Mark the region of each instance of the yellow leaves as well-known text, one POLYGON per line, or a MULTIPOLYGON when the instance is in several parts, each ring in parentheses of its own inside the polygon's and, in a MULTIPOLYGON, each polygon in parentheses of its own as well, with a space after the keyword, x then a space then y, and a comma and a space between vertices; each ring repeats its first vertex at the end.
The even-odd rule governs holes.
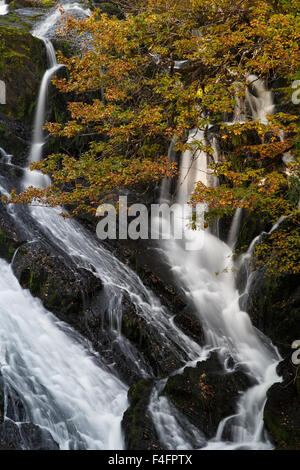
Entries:
POLYGON ((197 92, 196 93, 196 97, 201 99, 203 96, 203 92, 202 88, 198 88, 197 92))

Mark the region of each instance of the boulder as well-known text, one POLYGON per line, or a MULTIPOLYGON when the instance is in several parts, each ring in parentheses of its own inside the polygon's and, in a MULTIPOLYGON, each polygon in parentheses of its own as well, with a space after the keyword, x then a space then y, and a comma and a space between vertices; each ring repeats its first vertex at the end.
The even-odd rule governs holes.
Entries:
POLYGON ((131 386, 128 393, 128 397, 130 405, 124 414, 122 422, 122 427, 125 434, 125 444, 127 450, 161 450, 161 449, 155 427, 151 419, 148 407, 153 386, 153 380, 147 379, 143 379, 131 386))
POLYGON ((47 67, 47 63, 45 49, 42 41, 34 37, 28 32, 22 29, 2 26, 0 24, 0 80, 5 83, 6 95, 6 104, 0 104, 0 142, 4 146, 7 153, 14 154, 17 159, 19 154, 27 152, 31 134, 31 125, 33 121, 40 83, 43 74, 47 67))
POLYGON ((230 373, 225 373, 219 360, 217 353, 213 353, 207 361, 203 362, 199 362, 195 368, 189 367, 185 368, 183 373, 169 377, 162 394, 166 395, 173 405, 195 426, 202 431, 207 438, 213 438, 217 431, 219 423, 225 418, 235 413, 238 399, 241 391, 246 390, 251 385, 249 379, 245 373, 239 370, 236 370, 230 373))
POLYGON ((50 434, 50 433, 29 421, 22 402, 14 390, 8 391, 6 398, 5 396, 3 379, 0 372, 0 450, 22 450, 26 449, 35 450, 58 450, 59 447, 50 434), (6 414, 3 413, 6 406, 6 414))
POLYGON ((47 309, 58 314, 64 318, 78 314, 84 307, 85 301, 93 297, 102 289, 102 282, 89 271, 85 269, 77 267, 72 261, 52 250, 40 241, 23 244, 16 254, 13 264, 13 270, 22 287, 29 289, 32 295, 40 298, 47 309))
POLYGON ((277 370, 278 374, 282 376, 282 382, 273 384, 267 393, 267 400, 264 411, 264 423, 277 450, 300 450, 300 378, 299 367, 293 366, 289 356, 279 364, 277 370))

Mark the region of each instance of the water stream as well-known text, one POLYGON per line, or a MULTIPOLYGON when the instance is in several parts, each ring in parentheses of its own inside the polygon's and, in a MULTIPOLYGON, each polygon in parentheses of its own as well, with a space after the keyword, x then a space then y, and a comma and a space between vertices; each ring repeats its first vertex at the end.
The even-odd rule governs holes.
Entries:
MULTIPOLYGON (((189 300, 194 304, 205 333, 207 348, 215 347, 219 349, 219 353, 224 362, 230 357, 234 359, 235 363, 241 365, 254 382, 253 386, 242 395, 237 405, 236 414, 220 423, 216 438, 207 444, 206 449, 264 449, 273 448, 263 428, 263 411, 267 390, 274 382, 279 380, 276 369, 280 357, 275 347, 260 333, 254 328, 247 313, 241 310, 239 302, 240 296, 235 285, 235 274, 236 268, 233 262, 233 249, 237 237, 241 210, 236 211, 229 236, 229 245, 220 240, 208 230, 191 230, 189 220, 182 218, 180 210, 173 223, 181 225, 185 235, 183 240, 173 240, 163 243, 163 248, 171 270, 173 271, 189 300), (230 429, 231 439, 226 442, 222 439, 225 427, 230 429)), ((191 131, 189 138, 190 143, 196 142, 194 150, 186 150, 181 159, 180 173, 176 195, 176 203, 181 207, 187 203, 197 181, 201 181, 206 186, 210 185, 206 152, 198 149, 197 140, 205 147, 206 139, 203 131, 191 131)), ((267 117, 274 109, 272 95, 265 87, 262 81, 251 75, 248 80, 250 87, 255 88, 255 96, 247 89, 245 103, 239 103, 243 116, 250 109, 252 118, 267 123, 267 117)), ((165 436, 164 442, 167 447, 169 441, 168 428, 160 418, 160 409, 157 402, 152 402, 150 408, 160 436, 165 436)), ((177 426, 178 433, 184 435, 185 430, 177 426)), ((235 114, 241 119, 241 112, 235 114)))
MULTIPOLYGON (((193 426, 161 394, 165 381, 158 381, 152 393, 150 409, 160 439, 166 449, 211 448, 234 448, 266 449, 273 448, 264 432, 262 415, 268 387, 278 379, 275 369, 279 356, 275 348, 252 325, 248 315, 239 308, 239 294, 235 286, 232 251, 238 231, 239 212, 233 225, 229 246, 207 230, 190 230, 182 218, 175 218, 175 223, 184 225, 185 240, 164 242, 162 248, 168 264, 186 295, 193 304, 205 331, 206 344, 204 348, 187 336, 175 325, 173 317, 152 292, 146 288, 136 274, 99 243, 95 237, 77 222, 59 217, 60 209, 33 206, 22 210, 21 222, 31 238, 37 237, 32 221, 44 235, 79 267, 87 269, 102 281, 106 298, 106 313, 111 340, 128 359, 128 364, 142 377, 152 377, 153 372, 136 349, 121 333, 123 299, 128 298, 137 313, 155 328, 162 348, 170 349, 183 367, 206 359, 210 350, 217 349, 224 362, 230 356, 251 376, 254 385, 242 395, 237 405, 236 414, 221 423, 215 439, 207 443, 201 432, 193 426), (226 426, 231 428, 231 441, 223 441, 223 431, 226 426), (188 239, 188 252, 185 243, 188 239)), ((121 419, 127 407, 127 386, 118 377, 114 368, 92 350, 88 342, 71 328, 46 311, 39 300, 33 298, 28 291, 21 289, 8 264, 0 259, 1 371, 7 387, 15 390, 22 398, 30 420, 49 432, 62 449, 121 449, 124 445, 121 430, 121 419)), ((47 107, 47 92, 51 78, 61 65, 56 62, 55 52, 47 35, 55 26, 60 16, 59 9, 55 7, 32 33, 43 40, 46 48, 49 66, 41 82, 28 164, 40 160, 46 137, 42 129, 47 107)), ((206 152, 199 150, 187 151, 182 155, 176 202, 181 206, 187 202, 197 180, 207 185, 214 183, 209 172, 206 152)), ((264 122, 273 105, 270 94, 261 82, 252 79, 257 95, 246 99, 254 117, 264 122)), ((50 180, 39 173, 25 170, 23 185, 46 186, 50 180)), ((91 13, 78 4, 61 2, 64 9, 86 16, 91 13)), ((190 131, 189 142, 200 141, 206 145, 204 131, 190 131)), ((20 209, 9 205, 7 210, 17 222, 20 209)), ((164 198, 168 199, 169 186, 164 184, 164 198)), ((8 193, 9 189, 3 181, 1 192, 8 193)))
POLYGON ((0 16, 2 15, 6 15, 8 13, 9 9, 9 8, 5 0, 0 0, 0 16))

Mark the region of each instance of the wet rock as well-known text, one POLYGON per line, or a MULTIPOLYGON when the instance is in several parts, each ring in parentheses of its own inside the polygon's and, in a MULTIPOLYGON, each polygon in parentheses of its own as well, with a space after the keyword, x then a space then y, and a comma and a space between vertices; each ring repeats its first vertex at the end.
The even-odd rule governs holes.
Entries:
POLYGON ((31 131, 30 127, 33 120, 34 112, 41 78, 47 67, 47 63, 45 49, 42 42, 33 36, 28 32, 15 27, 7 27, 0 24, 0 79, 5 83, 6 91, 6 104, 0 104, 0 142, 5 142, 6 152, 14 154, 17 159, 20 154, 22 157, 27 150, 27 144, 30 138, 31 131))
POLYGON ((246 390, 250 385, 249 379, 244 372, 237 370, 231 373, 225 373, 216 353, 213 353, 207 361, 203 362, 199 362, 195 368, 187 367, 182 374, 169 377, 162 394, 166 395, 182 414, 186 416, 190 422, 204 433, 207 438, 211 438, 215 436, 220 421, 234 413, 240 392, 246 390))
POLYGON ((57 450, 60 448, 53 439, 49 432, 42 430, 39 426, 35 425, 29 421, 24 407, 16 392, 12 390, 8 392, 5 401, 4 386, 3 379, 0 372, 0 450, 22 450, 26 449, 35 450, 57 450), (5 405, 7 409, 4 417, 5 405))
MULTIPOLYGON (((0 211, 0 258, 2 258, 9 262, 11 261, 16 250, 22 243, 18 237, 11 224, 9 224, 7 218, 3 217, 3 215, 0 211)), ((1 202, 0 205, 1 207, 1 202)))
MULTIPOLYGON (((257 270, 256 259, 253 258, 250 266, 253 272, 251 284, 249 288, 249 294, 243 300, 243 307, 249 314, 254 325, 273 341, 283 356, 289 353, 291 344, 295 338, 300 338, 300 273, 293 274, 293 269, 291 272, 277 273, 274 270, 268 271, 266 262, 272 266, 272 258, 278 256, 278 253, 270 251, 269 259, 265 260, 264 266, 259 265, 257 270)), ((280 229, 288 230, 295 230, 295 220, 287 218, 280 224, 280 229)), ((293 253, 291 253, 291 262, 295 268, 300 261, 300 252, 294 249, 293 253)), ((268 234, 264 234, 262 238, 262 243, 271 245, 271 241, 268 234)))
POLYGON ((282 377, 282 382, 273 384, 267 393, 267 400, 264 411, 264 422, 266 427, 273 442, 278 450, 300 450, 300 380, 299 367, 294 366, 288 357, 278 365, 277 371, 282 377))
POLYGON ((102 287, 101 281, 97 278, 89 271, 78 267, 61 255, 53 251, 40 242, 34 242, 23 245, 16 254, 13 265, 13 270, 22 287, 29 289, 33 296, 40 298, 47 309, 64 317, 78 314, 84 307, 85 301, 96 295, 100 291, 102 287))
POLYGON ((274 344, 279 348, 280 352, 284 355, 289 351, 292 341, 300 336, 300 275, 269 276, 262 270, 256 272, 251 287, 251 291, 247 303, 246 308, 255 326, 271 339, 274 344))
POLYGON ((13 120, 31 124, 33 118, 37 96, 42 76, 47 67, 46 54, 42 41, 34 37, 29 33, 13 28, 0 26, 0 71, 1 79, 6 83, 6 104, 0 105, 0 112, 13 120))
POLYGON ((143 379, 129 388, 128 397, 130 405, 124 415, 122 422, 122 427, 125 434, 125 441, 126 449, 131 450, 161 450, 157 434, 155 428, 148 411, 148 407, 153 385, 153 381, 149 379, 143 379))
POLYGON ((161 335, 159 335, 159 331, 143 318, 137 314, 133 305, 128 302, 124 307, 122 318, 122 333, 142 354, 151 367, 153 372, 156 377, 164 377, 166 376, 183 365, 176 355, 176 346, 172 349, 163 344, 161 335))

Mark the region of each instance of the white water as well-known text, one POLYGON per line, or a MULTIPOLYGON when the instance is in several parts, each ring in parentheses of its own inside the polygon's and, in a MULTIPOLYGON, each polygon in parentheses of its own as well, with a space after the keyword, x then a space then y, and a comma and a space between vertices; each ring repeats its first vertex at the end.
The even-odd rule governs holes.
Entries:
POLYGON ((7 14, 9 10, 9 6, 7 5, 5 0, 0 0, 0 17, 1 15, 5 15, 7 14))
MULTIPOLYGON (((239 294, 235 286, 235 267, 232 260, 232 248, 214 236, 207 230, 189 230, 188 221, 178 217, 174 223, 183 224, 186 237, 189 241, 189 250, 186 250, 186 244, 181 241, 175 240, 163 245, 170 266, 187 296, 193 303, 197 311, 205 333, 207 347, 217 347, 224 363, 228 357, 232 357, 236 363, 241 365, 254 382, 253 386, 243 394, 238 402, 236 414, 220 423, 216 437, 207 444, 206 449, 271 449, 272 445, 268 440, 263 427, 263 410, 268 388, 279 379, 276 372, 276 367, 280 357, 277 351, 262 334, 259 334, 253 326, 247 313, 241 310, 239 304, 239 294), (225 427, 230 430, 231 437, 230 442, 224 442, 222 438, 225 427)), ((198 148, 195 142, 195 152, 188 150, 182 155, 176 202, 181 206, 187 202, 196 182, 200 181, 206 185, 210 184, 207 169, 207 154, 198 148)), ((271 93, 266 90, 263 83, 252 75, 249 79, 258 97, 246 93, 246 104, 250 107, 253 119, 258 119, 263 123, 267 123, 267 117, 274 109, 271 93)), ((159 436, 166 436, 163 442, 167 446, 170 439, 167 426, 159 417, 159 412, 154 408, 158 406, 157 400, 151 404, 152 414, 159 436)), ((230 246, 234 247, 241 213, 237 211, 229 238, 230 246)), ((203 132, 193 132, 195 141, 200 140, 204 146, 206 142, 203 132)), ((178 426, 178 435, 184 434, 184 430, 178 426)))
POLYGON ((88 344, 69 327, 56 319, 51 313, 46 311, 39 300, 33 299, 29 292, 21 288, 14 276, 9 265, 0 259, 0 343, 5 346, 5 360, 8 365, 2 365, 1 370, 6 383, 19 393, 25 403, 32 421, 50 432, 61 449, 85 448, 90 449, 121 449, 123 445, 120 429, 120 423, 123 413, 127 406, 127 389, 88 348, 88 344))
MULTIPOLYGON (((62 17, 62 13, 60 7, 54 7, 49 13, 43 20, 43 21, 36 26, 32 33, 34 35, 39 38, 46 37, 55 31, 55 29, 62 17)), ((59 3, 65 12, 83 18, 91 15, 91 10, 88 8, 84 8, 80 3, 76 2, 69 2, 65 0, 61 0, 59 3)))
MULTIPOLYGON (((122 449, 121 419, 127 407, 127 388, 98 356, 92 352, 88 343, 70 327, 60 322, 50 313, 45 310, 40 301, 33 299, 27 291, 22 290, 7 264, 0 260, 0 314, 1 320, 0 341, 3 351, 1 360, 3 377, 7 388, 16 390, 24 402, 30 421, 49 431, 61 449, 122 449)), ((52 75, 58 68, 54 50, 50 41, 41 36, 45 43, 50 67, 44 75, 40 89, 29 162, 38 161, 41 157, 42 148, 45 141, 42 128, 45 119, 47 90, 52 75)), ((25 172, 24 184, 40 185, 47 182, 39 172, 25 172)), ((53 212, 53 224, 63 220, 53 212)), ((8 213, 18 220, 13 208, 9 206, 8 213)), ((30 217, 26 230, 31 231, 30 217)), ((8 194, 6 188, 1 188, 1 193, 8 194)), ((85 240, 81 238, 79 244, 84 244, 85 240)), ((41 215, 47 209, 41 208, 41 215)), ((6 157, 4 150, 1 154, 6 157)), ((60 246, 60 239, 56 244, 60 246)))
MULTIPOLYGON (((277 379, 275 371, 278 355, 274 348, 263 341, 251 324, 248 315, 240 310, 238 304, 239 297, 235 288, 230 248, 208 232, 184 230, 194 251, 186 252, 182 243, 173 241, 164 248, 170 263, 187 295, 196 307, 206 332, 207 346, 205 350, 179 330, 166 310, 159 301, 142 283, 136 274, 120 262, 76 222, 59 217, 59 210, 33 206, 29 211, 42 230, 53 243, 65 251, 79 266, 89 269, 102 280, 107 299, 106 311, 113 340, 142 377, 152 375, 137 352, 121 334, 122 297, 128 295, 137 313, 154 326, 160 336, 162 348, 169 348, 183 365, 202 360, 209 349, 217 346, 224 360, 230 355, 257 380, 257 384, 244 394, 239 402, 236 416, 227 418, 220 426, 216 439, 205 448, 271 448, 263 432, 262 412, 267 388, 277 379), (222 442, 222 431, 229 423, 232 431, 232 443, 222 442)), ((70 327, 65 325, 44 309, 39 301, 33 299, 28 292, 21 290, 7 263, 0 261, 0 311, 2 328, 0 335, 4 348, 1 354, 2 372, 7 385, 14 387, 24 400, 30 419, 49 431, 62 448, 117 449, 123 446, 120 422, 127 405, 126 396, 127 387, 109 370, 104 362, 90 353, 88 344, 70 327)), ((159 388, 154 390, 150 406, 160 438, 167 449, 181 449, 204 445, 203 435, 180 415, 164 397, 159 397, 159 388)), ((203 151, 187 152, 183 156, 177 201, 181 204, 187 201, 196 181, 200 180, 205 184, 211 184, 206 155, 203 151)), ((37 161, 41 156, 44 139, 42 131, 45 115, 47 90, 55 63, 51 47, 47 47, 50 66, 41 84, 30 161, 37 161)), ((56 9, 34 33, 45 39, 47 33, 55 24, 59 16, 56 9)), ((190 138, 205 143, 204 133, 191 131, 190 138)), ((256 107, 256 113, 264 119, 263 111, 267 106, 256 107)), ((45 184, 39 174, 30 184, 45 184)), ((24 182, 28 185, 28 174, 24 182)), ((186 223, 180 219, 177 223, 186 223)))
MULTIPOLYGON (((63 17, 59 7, 54 7, 42 22, 38 24, 32 32, 32 35, 42 40, 45 45, 49 67, 43 77, 40 87, 34 123, 34 131, 29 160, 29 164, 40 161, 45 143, 45 135, 43 128, 45 120, 47 101, 47 94, 50 82, 53 76, 63 65, 57 63, 55 50, 51 42, 46 36, 58 25, 59 20, 63 17)), ((49 178, 36 171, 28 171, 24 180, 24 186, 47 187, 50 183, 49 178)), ((79 3, 62 3, 63 10, 67 13, 71 13, 83 17, 89 16, 92 12, 88 9, 84 9, 79 3)))
MULTIPOLYGON (((5 317, 3 333, 5 343, 7 365, 3 373, 7 385, 13 386, 25 402, 30 420, 48 430, 59 444, 61 448, 118 449, 123 447, 120 422, 127 405, 126 395, 127 387, 99 360, 96 365, 85 345, 72 328, 65 325, 60 329, 61 323, 26 292, 16 288, 9 266, 0 265, 3 270, 3 291, 8 293, 3 299, 2 313, 5 317), (10 301, 11 291, 6 289, 9 284, 17 291, 14 304, 10 301), (7 305, 11 306, 8 315, 7 305), (24 381, 23 374, 29 379, 24 381)), ((121 334, 122 306, 123 295, 129 297, 137 313, 154 326, 160 339, 161 349, 170 348, 182 366, 188 360, 195 361, 203 354, 202 348, 177 328, 172 318, 156 297, 144 286, 138 276, 101 246, 94 237, 73 220, 66 220, 59 216, 60 210, 43 207, 31 207, 30 213, 47 237, 79 266, 88 269, 103 282, 106 299, 105 314, 108 319, 111 340, 127 358, 128 367, 145 377, 154 375, 137 351, 121 334)), ((44 119, 46 104, 46 95, 52 70, 55 65, 55 57, 51 43, 46 41, 50 67, 42 81, 39 97, 29 163, 42 157, 40 147, 45 143, 41 129, 44 119)), ((28 217, 27 228, 32 237, 37 236, 28 217)), ((31 184, 40 183, 41 176, 37 171, 36 178, 31 184)), ((9 207, 9 214, 18 220, 13 208, 9 207)), ((28 183, 29 175, 25 174, 24 183, 28 183)), ((1 188, 2 192, 7 193, 6 188, 1 188)))
POLYGON ((227 242, 228 246, 233 250, 236 243, 240 228, 241 219, 242 215, 242 208, 237 208, 234 215, 230 229, 227 242))

